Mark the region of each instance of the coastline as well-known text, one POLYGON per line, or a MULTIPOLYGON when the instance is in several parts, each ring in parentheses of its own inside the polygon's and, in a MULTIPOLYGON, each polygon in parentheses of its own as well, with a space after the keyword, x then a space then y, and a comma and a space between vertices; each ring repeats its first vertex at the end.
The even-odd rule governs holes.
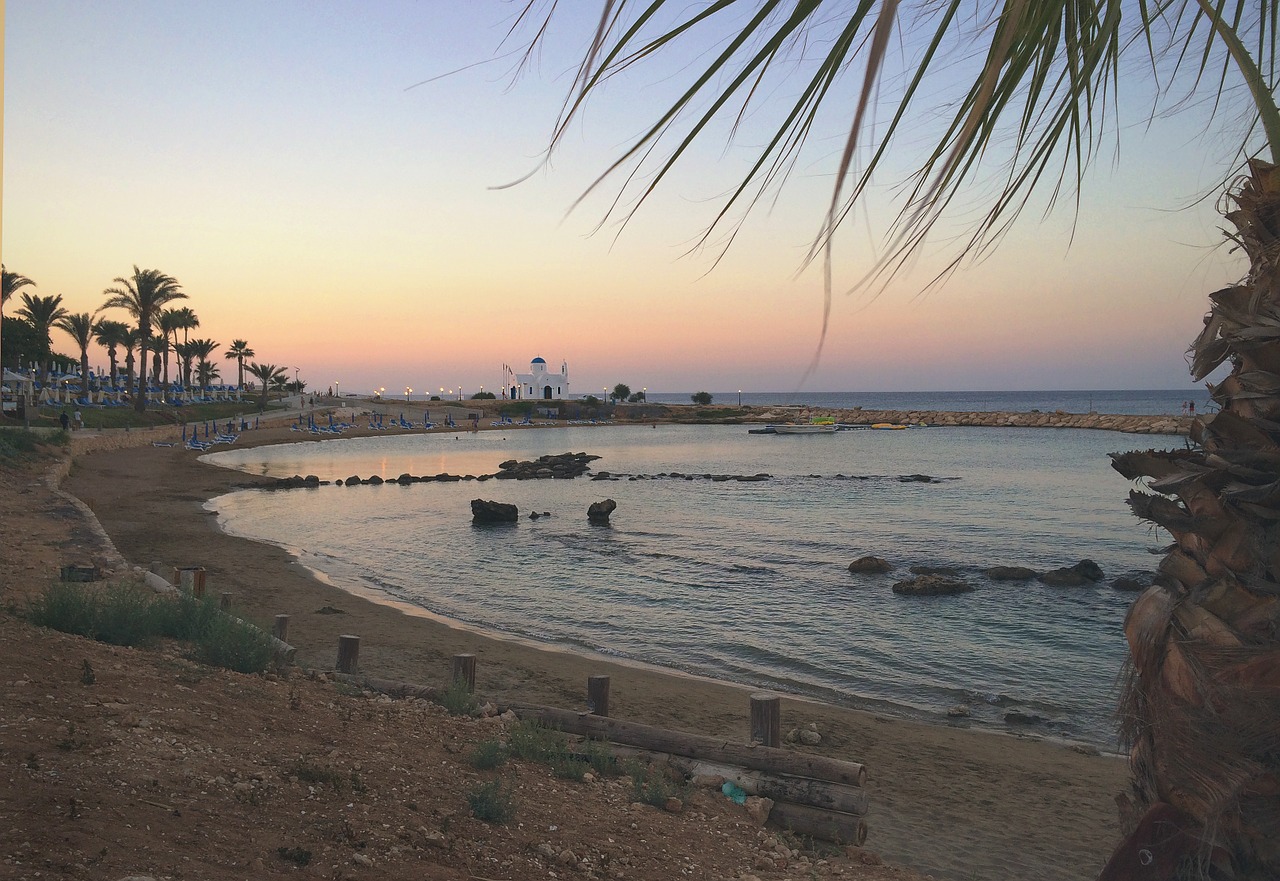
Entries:
MULTIPOLYGON (((478 655, 477 691, 489 698, 513 698, 571 708, 582 706, 586 677, 601 673, 613 676, 613 716, 714 735, 746 738, 748 688, 493 637, 353 594, 316 578, 281 548, 223 534, 202 507, 210 497, 260 480, 200 462, 188 450, 150 447, 148 439, 133 437, 147 446, 129 446, 118 438, 78 439, 74 469, 63 486, 90 506, 124 557, 138 564, 160 559, 169 565, 202 565, 207 569, 210 591, 231 591, 235 605, 250 618, 264 622, 281 613, 291 615, 290 636, 304 665, 331 668, 339 633, 361 635, 361 667, 373 676, 429 683, 445 680, 454 653, 478 655), (342 609, 342 614, 321 614, 324 608, 342 609)), ((895 863, 951 878, 1091 878, 1106 860, 1119 832, 1112 798, 1126 786, 1127 771, 1119 758, 1088 756, 1048 741, 916 723, 784 697, 784 729, 815 721, 824 738, 816 752, 867 763, 871 777, 870 848, 895 863)), ((286 428, 266 428, 243 437, 243 446, 295 442, 304 438, 286 428)), ((468 577, 469 561, 462 560, 456 577, 468 577)))

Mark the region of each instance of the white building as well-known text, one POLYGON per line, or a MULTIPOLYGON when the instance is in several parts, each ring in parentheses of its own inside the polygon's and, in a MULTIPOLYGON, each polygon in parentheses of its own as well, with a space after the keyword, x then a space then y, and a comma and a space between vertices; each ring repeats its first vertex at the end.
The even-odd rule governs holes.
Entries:
POLYGON ((516 374, 508 368, 508 390, 510 399, 515 400, 533 399, 538 400, 553 400, 566 399, 569 394, 569 383, 567 362, 563 362, 558 373, 548 373, 546 361, 540 357, 535 357, 530 364, 530 372, 525 374, 516 374))

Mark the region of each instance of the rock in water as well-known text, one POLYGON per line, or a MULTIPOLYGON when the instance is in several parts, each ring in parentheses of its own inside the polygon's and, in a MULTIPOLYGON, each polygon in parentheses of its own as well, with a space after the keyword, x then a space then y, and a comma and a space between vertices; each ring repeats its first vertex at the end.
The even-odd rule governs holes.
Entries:
POLYGON ((1104 575, 1100 567, 1094 561, 1086 559, 1070 567, 1066 567, 1046 572, 1038 577, 1041 582, 1053 586, 1081 586, 1098 582, 1102 580, 1104 575))
POLYGON ((855 574, 877 574, 891 572, 894 566, 882 558, 870 555, 861 557, 849 564, 848 571, 855 574))
POLYGON ((984 570, 984 574, 993 581, 1027 581, 1037 577, 1037 573, 1033 570, 1025 567, 1011 566, 996 566, 984 570))
POLYGON ((611 513, 616 509, 617 505, 615 501, 611 499, 605 499, 605 500, 593 503, 589 506, 587 514, 589 522, 600 524, 608 524, 611 513))
POLYGON ((472 499, 471 504, 473 523, 481 524, 513 522, 518 522, 518 510, 515 505, 479 499, 472 499))
POLYGON ((895 583, 892 588, 894 593, 910 596, 927 596, 948 595, 974 591, 973 586, 963 580, 933 575, 926 575, 895 583))

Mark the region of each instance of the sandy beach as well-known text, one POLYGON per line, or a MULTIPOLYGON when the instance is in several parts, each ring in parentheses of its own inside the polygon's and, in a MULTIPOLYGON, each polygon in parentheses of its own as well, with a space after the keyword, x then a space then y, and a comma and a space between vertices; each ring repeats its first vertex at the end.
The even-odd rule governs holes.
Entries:
MULTIPOLYGON (((339 634, 361 636, 360 665, 368 675, 432 684, 446 681, 452 655, 467 652, 478 656, 477 692, 493 700, 514 699, 582 709, 588 675, 612 676, 611 715, 683 730, 747 739, 748 689, 494 638, 345 592, 316 578, 277 547, 224 535, 202 505, 210 497, 256 482, 254 477, 200 463, 196 454, 179 447, 154 447, 141 432, 135 437, 81 437, 73 441, 74 463, 62 486, 90 507, 125 560, 206 567, 209 591, 231 593, 238 610, 265 625, 277 614, 290 614, 289 637, 303 666, 332 669, 339 634)), ((1084 879, 1096 876, 1119 836, 1115 796, 1127 788, 1127 771, 1120 757, 1095 755, 1050 741, 921 724, 784 698, 783 730, 815 722, 824 740, 814 751, 867 764, 871 802, 867 847, 891 862, 950 879, 1084 879)), ((301 437, 284 426, 245 433, 240 445, 297 442, 301 437)), ((459 559, 453 578, 480 579, 483 561, 459 559)))

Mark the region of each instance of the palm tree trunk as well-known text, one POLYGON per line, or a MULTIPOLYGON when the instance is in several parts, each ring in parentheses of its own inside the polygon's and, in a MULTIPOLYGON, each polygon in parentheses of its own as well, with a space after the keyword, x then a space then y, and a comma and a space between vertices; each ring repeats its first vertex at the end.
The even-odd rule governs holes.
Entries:
POLYGON ((1113 467, 1129 479, 1145 479, 1157 494, 1131 492, 1132 510, 1168 531, 1173 539, 1154 585, 1134 603, 1124 624, 1131 654, 1122 711, 1122 733, 1130 747, 1134 801, 1126 824, 1133 830, 1100 878, 1174 877, 1170 874, 1138 874, 1165 865, 1192 871, 1191 877, 1223 877, 1228 866, 1237 879, 1280 878, 1280 169, 1257 160, 1230 195, 1235 207, 1226 215, 1237 231, 1230 236, 1250 258, 1250 274, 1240 283, 1212 294, 1204 331, 1191 347, 1193 376, 1200 381, 1222 363, 1231 363, 1231 373, 1210 391, 1221 412, 1199 417, 1192 427, 1193 450, 1116 454, 1113 467))
POLYGON ((137 393, 134 403, 135 412, 142 413, 146 408, 146 395, 147 357, 149 349, 150 334, 140 333, 139 347, 140 353, 138 364, 138 380, 137 393))

